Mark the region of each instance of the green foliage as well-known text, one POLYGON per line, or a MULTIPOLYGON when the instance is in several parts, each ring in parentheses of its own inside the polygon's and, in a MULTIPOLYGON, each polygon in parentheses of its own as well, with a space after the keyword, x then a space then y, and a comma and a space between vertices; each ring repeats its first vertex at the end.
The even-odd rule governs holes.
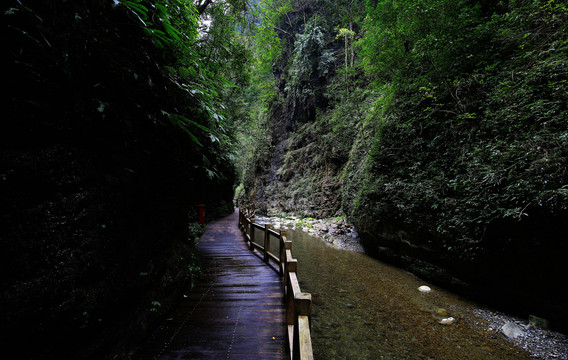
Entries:
POLYGON ((240 183, 236 188, 235 190, 234 197, 235 199, 239 199, 240 198, 244 195, 243 190, 244 192, 244 184, 240 183))
POLYGON ((147 34, 151 36, 157 46, 162 49, 169 47, 181 52, 190 50, 189 44, 195 41, 197 34, 197 25, 199 18, 196 8, 190 3, 179 0, 162 0, 152 2, 148 0, 127 0, 129 1, 116 0, 121 4, 127 7, 139 21, 147 34))
POLYGON ((193 223, 189 223, 188 228, 189 231, 188 236, 188 240, 196 244, 199 242, 199 239, 203 234, 205 230, 205 227, 197 222, 191 222, 193 223))
POLYGON ((566 145, 567 119, 566 24, 567 15, 565 7, 556 2, 517 1, 506 7, 485 9, 463 2, 433 1, 386 1, 369 7, 370 16, 366 24, 366 33, 360 43, 367 73, 378 83, 391 83, 396 95, 388 110, 391 121, 384 123, 371 152, 371 165, 352 212, 361 212, 431 234, 446 248, 471 260, 479 250, 488 226, 499 219, 512 218, 519 220, 544 211, 551 216, 565 213, 568 206, 565 190, 567 162, 566 145))
POLYGON ((158 312, 162 305, 161 304, 161 303, 155 300, 150 303, 151 307, 149 309, 150 312, 154 312, 154 313, 158 312))
MULTIPOLYGON (((199 267, 194 261, 172 263, 171 255, 191 253, 202 228, 187 229, 184 220, 193 203, 207 201, 208 217, 223 205, 220 215, 226 215, 225 201, 230 200, 234 173, 234 122, 241 104, 234 102, 240 86, 248 81, 248 49, 242 45, 240 22, 244 1, 215 1, 199 15, 192 2, 172 0, 86 1, 9 1, 1 13, 3 54, 6 58, 6 76, 3 83, 10 94, 0 132, 2 138, 1 193, 11 195, 3 203, 9 225, 5 230, 11 245, 2 252, 20 254, 25 260, 6 264, 28 284, 24 290, 3 294, 8 313, 17 315, 3 322, 2 329, 19 343, 21 329, 30 321, 41 325, 26 333, 27 337, 56 345, 25 350, 22 356, 32 358, 82 357, 102 356, 117 344, 113 341, 129 322, 149 308, 161 312, 170 309, 170 302, 161 300, 189 283, 199 267), (94 332, 98 313, 116 314, 94 332), (57 333, 72 340, 64 346, 52 340, 57 333), (199 29, 202 17, 208 16, 212 23, 208 30, 199 29), (84 334, 71 333, 78 323, 83 323, 84 334), (90 258, 88 266, 82 266, 79 258, 90 258), (22 222, 34 223, 33 227, 20 226, 22 222)), ((140 319, 123 342, 124 348, 152 325, 140 319)), ((4 281, 9 285, 13 281, 10 274, 4 281)))
POLYGON ((203 276, 203 271, 200 258, 194 251, 190 256, 187 266, 188 271, 193 275, 191 276, 198 278, 203 276))
MULTIPOLYGON (((506 2, 474 2, 466 0, 411 0, 312 2, 266 0, 258 3, 256 14, 262 19, 256 28, 255 39, 249 46, 256 57, 250 84, 243 98, 248 108, 246 133, 239 135, 242 148, 251 149, 241 163, 244 196, 250 195, 268 172, 274 149, 285 150, 275 176, 295 204, 315 200, 323 172, 340 183, 343 210, 362 224, 376 224, 377 219, 431 238, 439 248, 470 258, 482 252, 487 229, 498 221, 525 220, 537 213, 556 217, 566 213, 567 139, 567 8, 565 2, 521 0, 506 2), (280 129, 284 121, 292 131, 283 145, 265 133, 280 129), (293 117, 295 111, 316 113, 315 117, 293 117)), ((276 188, 275 183, 263 186, 276 188)))
POLYGON ((314 85, 314 78, 318 79, 327 75, 335 60, 331 51, 325 49, 326 41, 325 29, 320 24, 321 20, 317 17, 314 17, 307 22, 303 33, 298 35, 294 45, 294 49, 290 65, 288 69, 288 78, 285 89, 288 95, 289 99, 293 104, 297 102, 302 103, 306 102, 307 98, 314 96, 317 89, 314 85))
POLYGON ((292 10, 291 3, 293 2, 289 0, 264 0, 258 2, 253 9, 253 14, 259 19, 258 24, 255 29, 253 41, 251 45, 254 57, 254 69, 252 85, 255 89, 255 93, 262 105, 266 106, 277 97, 276 87, 276 80, 273 75, 273 67, 280 58, 283 47, 283 41, 281 36, 275 36, 279 34, 289 38, 295 36, 287 31, 282 29, 282 23, 286 17, 287 13, 292 10))
POLYGON ((255 162, 267 154, 270 148, 270 141, 267 130, 267 119, 270 105, 278 99, 276 80, 273 74, 273 68, 278 61, 282 50, 282 39, 276 35, 277 31, 284 36, 294 36, 283 29, 281 23, 286 17, 287 12, 291 10, 291 1, 285 0, 262 0, 252 5, 248 17, 251 24, 247 34, 243 39, 241 47, 247 50, 248 55, 245 60, 250 67, 249 72, 248 83, 244 84, 238 97, 231 97, 238 101, 242 111, 237 122, 238 129, 237 138, 239 149, 246 149, 237 155, 237 167, 239 182, 242 186, 242 190, 235 194, 235 198, 243 198, 248 196, 247 192, 253 188, 255 172, 255 162))
POLYGON ((161 52, 166 64, 165 68, 173 83, 193 101, 187 109, 178 109, 176 114, 170 110, 162 110, 162 114, 174 124, 182 128, 192 141, 199 146, 217 143, 219 154, 231 151, 232 122, 228 115, 239 106, 232 102, 236 86, 248 82, 246 60, 248 53, 241 45, 238 26, 246 21, 241 14, 246 8, 246 4, 237 0, 229 2, 216 2, 203 9, 204 14, 199 14, 197 8, 190 2, 175 0, 150 1, 146 0, 120 1, 132 14, 138 20, 145 33, 149 35, 161 52), (208 29, 198 31, 201 17, 209 17, 211 24, 208 29))
POLYGON ((480 35, 476 30, 479 14, 478 7, 471 7, 467 1, 434 0, 436 1, 392 0, 380 2, 375 7, 368 2, 369 13, 365 25, 365 35, 359 43, 363 54, 365 67, 378 83, 395 80, 403 85, 408 81, 417 82, 427 85, 426 78, 454 78, 474 62, 472 54, 476 52, 475 37, 480 35))

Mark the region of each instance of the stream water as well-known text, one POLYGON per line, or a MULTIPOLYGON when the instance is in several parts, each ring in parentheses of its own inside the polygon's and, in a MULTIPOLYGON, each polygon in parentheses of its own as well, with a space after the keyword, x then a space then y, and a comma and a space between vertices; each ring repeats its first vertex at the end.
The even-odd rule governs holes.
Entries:
POLYGON ((361 253, 337 249, 302 231, 287 230, 288 238, 293 241, 292 254, 298 261, 298 275, 302 291, 310 292, 313 298, 312 321, 312 339, 315 359, 323 360, 342 359, 529 359, 527 354, 507 341, 497 329, 489 329, 483 319, 475 315, 478 306, 423 281, 408 272, 386 265, 361 253), (432 292, 422 293, 417 288, 423 285, 431 286, 432 292), (439 322, 450 317, 456 319, 450 324, 444 325, 439 322))

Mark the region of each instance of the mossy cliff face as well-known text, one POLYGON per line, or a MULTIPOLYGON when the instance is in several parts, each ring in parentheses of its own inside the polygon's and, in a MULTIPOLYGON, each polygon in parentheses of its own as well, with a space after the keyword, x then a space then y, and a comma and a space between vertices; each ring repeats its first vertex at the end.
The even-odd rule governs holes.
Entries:
POLYGON ((264 156, 257 166, 258 171, 255 177, 251 200, 257 210, 264 213, 278 215, 290 214, 317 217, 332 217, 340 215, 340 190, 339 167, 334 163, 324 164, 324 155, 321 151, 322 144, 321 139, 322 131, 315 126, 308 124, 303 129, 296 133, 287 131, 276 126, 272 137, 273 141, 272 151, 264 156))
MULTIPOLYGON (((400 52, 379 52, 364 64, 376 73, 337 63, 326 76, 304 78, 300 91, 296 88, 300 50, 309 49, 319 72, 326 64, 326 50, 333 49, 343 55, 342 44, 334 35, 332 24, 321 25, 323 48, 311 47, 306 34, 319 34, 307 29, 311 19, 288 48, 278 68, 279 93, 268 121, 270 144, 261 151, 244 191, 253 207, 269 214, 321 217, 344 215, 354 224, 368 253, 410 270, 423 277, 480 300, 523 315, 532 314, 548 318, 555 329, 567 330, 568 315, 562 293, 563 276, 568 270, 562 255, 567 252, 564 224, 568 218, 568 115, 566 59, 566 9, 542 2, 504 9, 487 4, 468 12, 452 12, 452 6, 443 7, 448 29, 428 29, 459 38, 448 48, 437 48, 430 58, 421 46, 436 38, 427 33, 399 31, 408 41, 398 44, 400 52), (452 25, 462 24, 464 15, 469 20, 467 34, 452 25), (370 81, 384 81, 375 87, 370 81)), ((369 53, 377 43, 396 39, 369 24, 360 45, 369 53)), ((367 15, 379 23, 389 18, 381 14, 400 11, 380 5, 367 15)), ((416 16, 407 26, 428 22, 427 15, 410 13, 403 16, 416 16)), ((432 7, 443 2, 430 0, 432 7)))
POLYGON ((1 267, 0 330, 3 350, 24 359, 74 358, 81 359, 127 358, 130 349, 191 286, 199 265, 194 240, 199 234, 199 226, 189 226, 197 221, 196 203, 206 203, 208 220, 232 210, 232 165, 221 162, 215 165, 227 175, 226 180, 210 181, 204 168, 203 156, 214 157, 191 141, 182 130, 163 118, 161 110, 171 111, 177 106, 186 106, 186 98, 152 59, 159 58, 154 47, 122 8, 106 1, 95 4, 26 1, 26 8, 14 3, 12 10, 2 11, 2 20, 11 26, 3 28, 2 47, 9 61, 4 81, 9 101, 0 126, 1 267))

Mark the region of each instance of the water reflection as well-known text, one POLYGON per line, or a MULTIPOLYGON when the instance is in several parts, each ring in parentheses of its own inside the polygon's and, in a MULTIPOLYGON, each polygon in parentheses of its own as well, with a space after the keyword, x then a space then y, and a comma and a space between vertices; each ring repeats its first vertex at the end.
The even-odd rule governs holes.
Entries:
POLYGON ((336 249, 302 231, 287 230, 288 238, 293 241, 292 253, 298 260, 298 275, 302 291, 313 293, 312 339, 315 359, 529 359, 525 354, 494 333, 479 325, 483 320, 477 318, 471 313, 477 306, 422 281, 408 272, 389 266, 360 253, 336 249), (434 289, 429 293, 420 293, 416 288, 426 284, 434 289), (457 320, 452 325, 443 325, 438 322, 451 316, 457 320))

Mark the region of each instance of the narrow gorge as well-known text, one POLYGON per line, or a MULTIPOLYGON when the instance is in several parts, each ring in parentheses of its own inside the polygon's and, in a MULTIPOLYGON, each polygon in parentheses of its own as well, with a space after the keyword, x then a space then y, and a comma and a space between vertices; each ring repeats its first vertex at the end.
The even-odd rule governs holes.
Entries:
POLYGON ((275 81, 261 131, 254 137, 257 143, 251 164, 244 170, 238 201, 267 215, 327 218, 342 216, 355 225, 367 253, 469 297, 526 316, 533 314, 549 319, 552 326, 564 329, 568 313, 561 295, 565 266, 568 182, 567 161, 568 140, 566 70, 566 7, 556 2, 538 4, 519 1, 509 3, 428 1, 372 2, 345 1, 338 7, 315 1, 293 5, 275 29, 281 43, 271 68, 275 81), (350 35, 340 36, 340 29, 352 29, 350 35))

